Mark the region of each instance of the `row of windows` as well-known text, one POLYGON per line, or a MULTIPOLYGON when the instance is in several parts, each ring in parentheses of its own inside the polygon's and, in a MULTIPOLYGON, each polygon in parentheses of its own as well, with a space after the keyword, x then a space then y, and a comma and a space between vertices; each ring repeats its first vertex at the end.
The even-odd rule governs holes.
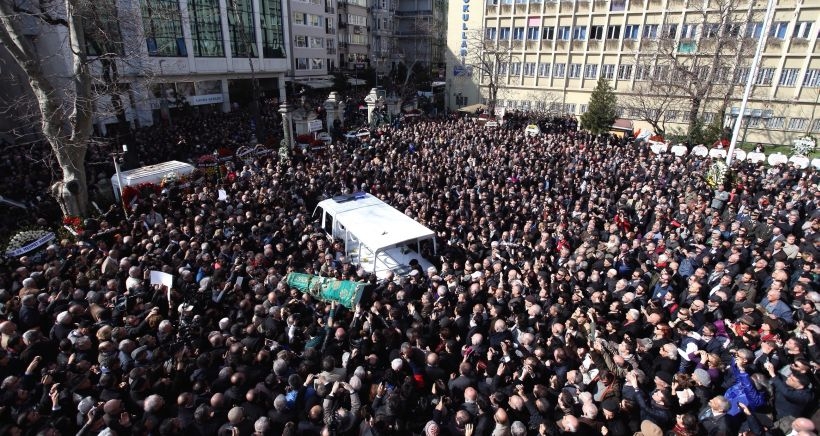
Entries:
MULTIPOLYGON (((500 62, 496 67, 496 72, 501 75, 517 75, 522 74, 526 77, 548 77, 578 79, 582 77, 586 79, 598 79, 599 64, 564 63, 508 62, 500 62)), ((606 79, 630 80, 634 77, 637 81, 656 80, 678 80, 683 78, 681 73, 676 70, 671 71, 667 65, 658 65, 651 67, 646 65, 616 64, 602 64, 600 68, 600 76, 606 79)), ((726 83, 730 80, 737 84, 744 84, 748 78, 750 72, 748 68, 739 68, 733 75, 731 71, 724 69, 718 72, 714 82, 726 83)), ((779 86, 790 87, 797 86, 800 70, 797 68, 782 68, 778 82, 779 86)), ((759 70, 754 84, 761 86, 772 86, 776 69, 767 67, 759 70)), ((802 86, 807 87, 820 87, 820 69, 808 69, 803 76, 802 86)), ((709 66, 700 66, 695 74, 699 79, 704 80, 708 79, 709 66)))
POLYGON ((318 37, 311 37, 303 35, 295 35, 294 38, 294 46, 300 48, 325 48, 325 39, 318 37))
POLYGON ((323 17, 319 15, 312 14, 301 12, 293 12, 293 22, 295 25, 299 25, 317 27, 321 27, 323 24, 323 17))
MULTIPOLYGON (((149 53, 153 56, 187 56, 180 21, 178 2, 171 0, 142 0, 143 21, 149 53)), ((195 57, 225 57, 221 12, 218 0, 188 0, 188 7, 191 19, 192 41, 195 57)), ((257 43, 254 25, 254 13, 252 0, 233 0, 225 4, 228 21, 229 37, 233 56, 242 57, 257 57, 257 43)), ((284 37, 282 22, 281 2, 274 0, 259 0, 260 24, 264 57, 273 58, 284 57, 283 45, 284 37)))
MULTIPOLYGON (((658 24, 647 24, 642 26, 636 24, 618 25, 568 26, 488 27, 485 35, 487 39, 495 40, 497 35, 499 41, 520 40, 536 40, 540 39, 565 41, 574 40, 582 41, 587 40, 638 40, 640 35, 644 39, 673 38, 679 37, 684 40, 700 38, 704 39, 717 38, 720 34, 720 24, 687 24, 667 24, 662 26, 658 24)), ((727 27, 724 35, 736 37, 742 34, 746 37, 757 39, 761 37, 763 26, 762 22, 750 22, 745 25, 745 31, 741 23, 730 23, 727 27)), ((793 38, 807 39, 811 37, 812 22, 804 21, 795 23, 792 34, 793 38)), ((770 31, 770 37, 777 39, 786 39, 789 22, 777 22, 772 24, 770 31)))
MULTIPOLYGON (((585 104, 578 105, 571 103, 564 104, 533 100, 506 100, 502 99, 497 102, 497 106, 510 109, 531 110, 541 110, 576 114, 576 108, 579 107, 577 114, 584 114, 589 106, 585 104)), ((752 128, 784 129, 792 131, 805 132, 809 125, 810 119, 796 117, 788 118, 780 116, 776 117, 752 117, 744 117, 744 124, 752 128)), ((637 118, 647 115, 653 118, 657 117, 658 112, 645 114, 642 109, 635 108, 617 107, 616 111, 618 116, 637 118)), ((666 122, 687 122, 688 111, 668 110, 663 113, 662 120, 666 122)), ((814 119, 811 123, 810 133, 820 133, 820 119, 814 119)), ((711 123, 716 115, 714 112, 705 112, 704 119, 707 123, 711 123)))
MULTIPOLYGON (((506 5, 517 4, 526 4, 531 3, 535 4, 548 3, 557 3, 559 0, 486 0, 486 5, 495 5, 502 4, 506 5)), ((624 11, 626 7, 626 0, 611 0, 609 10, 612 11, 624 11)))
POLYGON ((296 70, 323 70, 324 68, 325 58, 295 58, 296 66, 296 70))

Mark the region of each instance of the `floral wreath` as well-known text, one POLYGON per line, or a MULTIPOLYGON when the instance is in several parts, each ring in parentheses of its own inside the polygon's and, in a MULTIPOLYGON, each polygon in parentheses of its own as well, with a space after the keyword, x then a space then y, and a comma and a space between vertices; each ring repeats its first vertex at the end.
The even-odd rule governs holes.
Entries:
POLYGON ((41 248, 50 242, 55 239, 55 234, 49 231, 40 229, 28 230, 20 231, 13 236, 9 241, 6 247, 5 254, 8 257, 18 257, 26 254, 41 248))

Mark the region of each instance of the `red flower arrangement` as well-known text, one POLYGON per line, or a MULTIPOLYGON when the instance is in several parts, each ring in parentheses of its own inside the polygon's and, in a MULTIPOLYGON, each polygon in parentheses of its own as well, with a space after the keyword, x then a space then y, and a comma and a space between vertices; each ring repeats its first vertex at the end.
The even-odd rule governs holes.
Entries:
POLYGON ((159 185, 148 183, 142 183, 137 185, 124 187, 122 191, 122 199, 125 204, 130 204, 134 201, 143 198, 147 198, 154 194, 161 194, 161 188, 159 185))
POLYGON ((63 225, 67 226, 72 229, 76 233, 80 233, 84 231, 82 219, 78 216, 73 216, 67 215, 69 216, 64 216, 62 221, 63 225))

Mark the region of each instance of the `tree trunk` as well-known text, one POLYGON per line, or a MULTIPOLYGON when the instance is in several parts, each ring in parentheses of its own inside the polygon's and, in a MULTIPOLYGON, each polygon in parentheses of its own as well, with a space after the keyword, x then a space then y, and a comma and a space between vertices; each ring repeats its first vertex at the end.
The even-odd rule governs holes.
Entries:
POLYGON ((489 98, 487 106, 488 110, 488 114, 492 117, 495 112, 497 94, 498 90, 496 85, 495 85, 494 81, 491 81, 488 87, 489 98))
POLYGON ((84 216, 88 210, 88 195, 84 162, 87 148, 86 144, 80 145, 56 144, 52 143, 52 148, 62 171, 62 180, 52 185, 52 193, 58 201, 64 215, 77 216, 84 216))
POLYGON ((702 101, 700 97, 693 97, 691 100, 691 107, 689 112, 688 123, 688 131, 690 135, 691 135, 699 121, 698 117, 700 106, 702 101))

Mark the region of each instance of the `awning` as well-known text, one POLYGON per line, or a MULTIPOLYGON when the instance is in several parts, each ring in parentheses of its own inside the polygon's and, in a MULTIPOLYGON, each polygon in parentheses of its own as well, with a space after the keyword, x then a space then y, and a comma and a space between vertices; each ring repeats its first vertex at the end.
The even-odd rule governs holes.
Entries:
POLYGON ((463 112, 470 113, 474 113, 480 110, 486 110, 488 106, 478 103, 480 104, 475 104, 466 106, 458 109, 458 111, 463 112))
POLYGON ((625 119, 616 119, 611 128, 611 130, 616 131, 633 132, 633 124, 631 120, 625 119))
POLYGON ((366 85, 367 81, 363 79, 353 78, 348 78, 347 81, 350 85, 357 86, 359 86, 366 85))
POLYGON ((315 89, 319 89, 330 88, 334 86, 333 82, 326 80, 312 80, 310 81, 299 81, 296 83, 315 89))

